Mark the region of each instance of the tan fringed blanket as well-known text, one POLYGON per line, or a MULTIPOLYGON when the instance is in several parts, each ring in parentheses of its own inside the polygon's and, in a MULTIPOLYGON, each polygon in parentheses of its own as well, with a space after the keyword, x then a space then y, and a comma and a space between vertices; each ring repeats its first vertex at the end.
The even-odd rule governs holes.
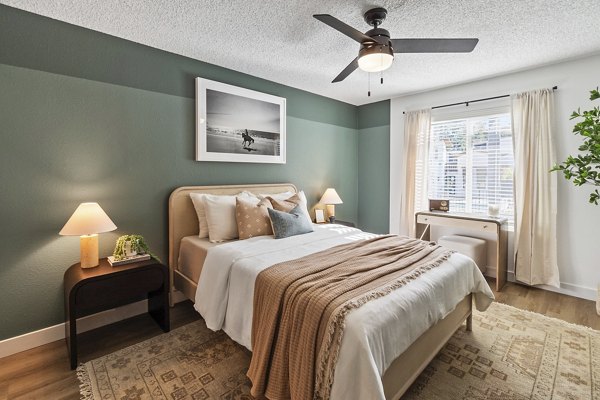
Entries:
POLYGON ((328 399, 345 324, 345 316, 351 310, 359 307, 368 301, 381 297, 402 286, 428 270, 439 265, 450 256, 450 252, 430 243, 398 236, 382 236, 339 246, 294 260, 277 264, 261 272, 256 279, 254 295, 252 334, 252 358, 247 375, 253 383, 251 394, 258 398, 266 397, 272 400, 291 399, 295 400, 328 399))

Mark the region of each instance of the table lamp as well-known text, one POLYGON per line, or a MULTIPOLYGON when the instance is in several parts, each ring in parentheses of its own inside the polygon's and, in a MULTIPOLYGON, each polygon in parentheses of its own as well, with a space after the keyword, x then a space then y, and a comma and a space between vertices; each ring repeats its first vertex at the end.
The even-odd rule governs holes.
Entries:
POLYGON ((91 268, 99 265, 98 242, 98 233, 108 232, 117 229, 116 225, 112 221, 98 203, 92 202, 81 203, 59 233, 61 235, 67 235, 80 236, 80 259, 81 268, 91 268))
POLYGON ((335 204, 343 204, 343 202, 337 193, 334 188, 327 188, 320 201, 321 204, 325 204, 330 223, 335 223, 335 204))

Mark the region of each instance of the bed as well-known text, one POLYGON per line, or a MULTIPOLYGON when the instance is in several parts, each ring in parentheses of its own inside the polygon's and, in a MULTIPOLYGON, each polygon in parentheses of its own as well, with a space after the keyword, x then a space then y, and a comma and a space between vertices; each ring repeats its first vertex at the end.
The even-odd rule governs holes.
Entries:
MULTIPOLYGON (((331 395, 332 399, 370 398, 375 399, 398 399, 439 351, 457 329, 466 321, 467 329, 471 329, 471 315, 473 300, 479 309, 485 309, 493 299, 492 292, 472 260, 455 253, 444 264, 444 268, 436 268, 418 279, 382 298, 370 302, 349 314, 338 360, 331 395), (400 322, 410 317, 411 323, 400 322)), ((235 194, 244 190, 257 194, 266 193, 297 192, 293 184, 272 184, 267 185, 244 185, 181 187, 172 192, 169 202, 169 264, 173 291, 178 290, 195 303, 195 307, 203 316, 210 330, 223 329, 232 339, 250 349, 250 330, 252 315, 253 280, 261 270, 282 260, 297 257, 345 242, 364 239, 371 235, 357 229, 336 225, 316 225, 313 233, 277 241, 271 237, 261 237, 220 244, 205 244, 193 238, 198 232, 198 222, 189 193, 235 194), (192 259, 204 260, 203 265, 192 266, 192 259)))

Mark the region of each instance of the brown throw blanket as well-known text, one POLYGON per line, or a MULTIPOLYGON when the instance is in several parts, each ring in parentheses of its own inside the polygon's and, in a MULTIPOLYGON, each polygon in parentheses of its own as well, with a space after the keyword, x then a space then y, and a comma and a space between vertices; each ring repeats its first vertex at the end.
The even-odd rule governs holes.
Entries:
POLYGON ((258 398, 266 397, 272 400, 291 399, 295 400, 328 399, 345 324, 345 314, 370 300, 381 297, 402 286, 428 270, 441 264, 451 253, 431 243, 397 236, 381 236, 371 239, 342 245, 297 259, 278 264, 264 270, 257 276, 254 294, 252 336, 252 360, 247 375, 253 383, 251 394, 258 398))

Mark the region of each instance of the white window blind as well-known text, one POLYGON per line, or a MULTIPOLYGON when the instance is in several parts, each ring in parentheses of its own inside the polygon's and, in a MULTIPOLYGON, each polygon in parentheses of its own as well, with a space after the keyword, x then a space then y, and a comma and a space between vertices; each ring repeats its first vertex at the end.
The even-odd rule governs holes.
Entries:
POLYGON ((451 117, 442 117, 432 122, 430 136, 427 175, 428 198, 433 199, 450 199, 450 211, 460 212, 487 213, 489 204, 496 204, 500 206, 500 215, 507 217, 512 225, 514 212, 513 181, 514 160, 511 121, 511 116, 508 110, 494 110, 490 115, 480 111, 471 116, 451 117))

